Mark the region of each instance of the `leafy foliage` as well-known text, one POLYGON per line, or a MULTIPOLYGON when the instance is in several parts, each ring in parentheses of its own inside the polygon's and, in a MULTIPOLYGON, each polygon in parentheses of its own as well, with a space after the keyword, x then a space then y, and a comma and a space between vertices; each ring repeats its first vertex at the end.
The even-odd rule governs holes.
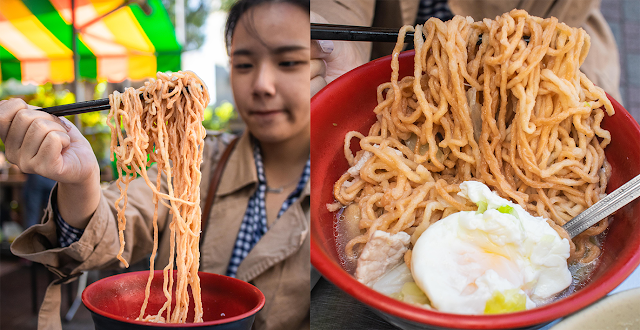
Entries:
MULTIPOLYGON (((206 21, 211 9, 211 1, 207 0, 185 0, 185 6, 184 10, 185 16, 185 45, 183 45, 183 51, 188 51, 200 48, 204 44, 205 36, 202 27, 206 21)), ((165 7, 174 26, 175 26, 175 0, 162 0, 162 2, 165 7)))
POLYGON ((237 3, 237 0, 221 0, 220 10, 225 11, 223 12, 228 12, 231 8, 236 1, 237 3))
POLYGON ((225 101, 220 105, 218 107, 214 108, 210 106, 205 109, 204 118, 203 124, 206 129, 219 131, 228 129, 228 124, 230 120, 237 118, 237 113, 234 109, 233 105, 229 102, 225 101))
POLYGON ((41 107, 49 107, 59 105, 69 104, 75 102, 75 95, 68 90, 56 91, 51 83, 47 83, 37 87, 35 94, 25 96, 24 100, 29 104, 34 106, 41 107))

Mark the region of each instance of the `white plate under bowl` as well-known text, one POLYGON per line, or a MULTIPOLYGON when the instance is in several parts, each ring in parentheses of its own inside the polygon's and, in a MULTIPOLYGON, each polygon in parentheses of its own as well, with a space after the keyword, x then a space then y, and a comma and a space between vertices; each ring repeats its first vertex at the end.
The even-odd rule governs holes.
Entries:
POLYGON ((640 329, 640 287, 620 292, 619 292, 601 299, 594 304, 580 311, 575 313, 564 319, 551 328, 551 330, 572 330, 576 329, 585 330, 623 330, 640 329))

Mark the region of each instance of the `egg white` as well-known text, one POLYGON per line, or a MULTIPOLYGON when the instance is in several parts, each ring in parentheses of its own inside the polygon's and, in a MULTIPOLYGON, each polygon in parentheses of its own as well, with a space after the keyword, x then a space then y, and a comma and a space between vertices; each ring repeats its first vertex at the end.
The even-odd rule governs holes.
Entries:
POLYGON ((542 217, 533 217, 518 205, 500 197, 480 182, 469 181, 461 184, 461 195, 475 203, 486 202, 489 208, 483 213, 472 211, 455 213, 431 225, 420 237, 413 248, 411 263, 411 272, 416 283, 427 295, 433 307, 444 312, 467 314, 483 314, 488 299, 497 291, 515 289, 526 295, 526 309, 536 307, 536 301, 541 301, 565 289, 571 282, 571 275, 566 262, 569 255, 569 241, 561 238, 542 217), (497 208, 506 205, 512 207, 517 215, 498 212, 497 208))

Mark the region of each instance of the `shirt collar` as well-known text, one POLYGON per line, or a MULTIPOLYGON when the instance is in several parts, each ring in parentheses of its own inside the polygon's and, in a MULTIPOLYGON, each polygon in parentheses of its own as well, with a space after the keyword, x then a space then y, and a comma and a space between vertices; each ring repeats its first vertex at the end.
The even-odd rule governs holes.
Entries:
MULTIPOLYGON (((260 148, 250 135, 248 131, 245 131, 240 138, 228 161, 224 171, 217 194, 221 196, 232 193, 249 185, 256 185, 260 182, 256 168, 256 159, 253 152, 260 152, 260 148)), ((311 191, 309 186, 310 178, 306 183, 299 197, 309 196, 311 191)), ((265 183, 267 181, 263 179, 265 183)))
MULTIPOLYGON (((259 181, 255 163, 253 139, 247 130, 245 131, 240 138, 229 158, 219 185, 217 195, 222 196, 235 192, 249 185, 256 185, 259 181)), ((310 178, 309 179, 299 197, 310 196, 310 178)))

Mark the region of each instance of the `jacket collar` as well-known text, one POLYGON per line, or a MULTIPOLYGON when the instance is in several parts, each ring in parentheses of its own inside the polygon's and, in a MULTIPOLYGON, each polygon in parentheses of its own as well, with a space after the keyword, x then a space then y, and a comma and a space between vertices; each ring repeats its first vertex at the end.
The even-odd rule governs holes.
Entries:
POLYGON ((245 130, 230 156, 225 168, 217 193, 218 196, 223 196, 237 191, 251 184, 256 184, 258 180, 253 153, 253 149, 251 145, 251 139, 248 131, 245 130))
MULTIPOLYGON (((216 195, 221 196, 227 195, 237 191, 249 185, 254 185, 258 183, 257 171, 255 165, 255 159, 253 153, 253 148, 250 134, 246 130, 241 136, 238 142, 230 156, 225 168, 216 195)), ((310 182, 310 178, 300 196, 301 199, 310 195, 310 182)))
MULTIPOLYGON (((236 278, 248 282, 253 280, 268 269, 295 254, 309 238, 310 219, 309 210, 310 200, 309 196, 310 190, 310 182, 308 181, 299 198, 275 221, 264 235, 252 249, 242 262, 239 267, 236 274, 236 278)), ((308 261, 308 250, 307 253, 307 263, 308 261)))

